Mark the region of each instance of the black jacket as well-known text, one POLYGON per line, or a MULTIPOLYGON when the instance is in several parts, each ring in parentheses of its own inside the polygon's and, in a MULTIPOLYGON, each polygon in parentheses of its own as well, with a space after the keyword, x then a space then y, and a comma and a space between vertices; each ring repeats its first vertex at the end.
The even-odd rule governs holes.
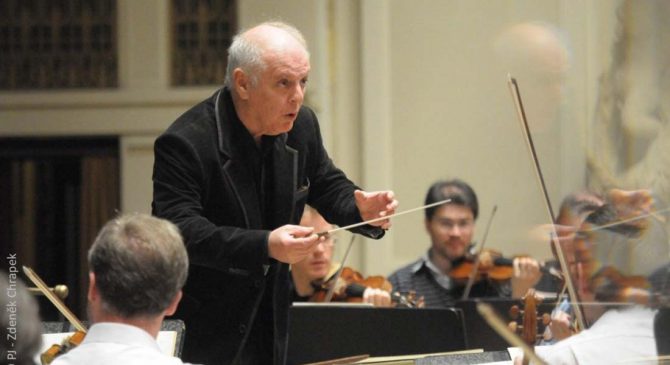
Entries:
MULTIPOLYGON (((285 360, 288 307, 290 294, 288 265, 269 259, 267 243, 269 231, 286 224, 298 224, 306 202, 315 207, 331 222, 342 225, 361 221, 353 196, 356 186, 334 165, 324 149, 317 119, 309 108, 302 106, 291 131, 273 138, 270 148, 272 181, 257 188, 254 168, 250 165, 248 141, 251 137, 237 117, 229 90, 224 88, 183 114, 155 142, 153 214, 170 220, 177 224, 183 234, 190 261, 189 275, 184 291, 184 296, 175 316, 186 322, 186 336, 183 357, 186 361, 210 364, 227 364, 237 362, 259 308, 271 308, 274 324, 274 364, 282 364, 285 360), (269 196, 270 202, 258 194, 269 196)), ((376 238, 383 236, 383 230, 364 225, 357 232, 376 238)))

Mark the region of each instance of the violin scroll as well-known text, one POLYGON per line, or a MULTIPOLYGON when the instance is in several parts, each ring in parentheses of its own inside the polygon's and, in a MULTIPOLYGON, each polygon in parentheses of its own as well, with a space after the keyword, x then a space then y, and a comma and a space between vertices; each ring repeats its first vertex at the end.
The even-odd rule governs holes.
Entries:
POLYGON ((538 341, 538 326, 540 322, 545 326, 547 326, 551 320, 549 315, 547 314, 538 317, 537 308, 542 301, 542 298, 537 295, 534 289, 531 288, 522 299, 523 303, 523 310, 516 305, 512 306, 509 311, 510 318, 514 320, 507 325, 514 332, 520 334, 524 342, 530 346, 532 346, 538 341), (518 324, 517 319, 521 318, 521 324, 518 324))

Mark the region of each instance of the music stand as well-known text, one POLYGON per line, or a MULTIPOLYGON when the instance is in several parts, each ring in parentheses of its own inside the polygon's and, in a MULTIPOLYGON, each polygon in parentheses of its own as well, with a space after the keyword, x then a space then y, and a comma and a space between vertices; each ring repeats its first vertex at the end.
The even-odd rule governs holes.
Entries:
POLYGON ((325 304, 293 306, 289 309, 288 364, 299 364, 364 354, 372 356, 391 356, 413 354, 432 353, 462 350, 465 345, 463 333, 463 322, 459 311, 451 308, 444 309, 375 308, 368 306, 333 306, 325 304))

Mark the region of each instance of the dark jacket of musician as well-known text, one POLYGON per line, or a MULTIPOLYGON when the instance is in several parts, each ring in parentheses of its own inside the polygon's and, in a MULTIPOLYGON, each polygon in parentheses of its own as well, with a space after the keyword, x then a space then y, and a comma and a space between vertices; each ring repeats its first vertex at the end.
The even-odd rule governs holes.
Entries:
MULTIPOLYGON (((270 231, 286 224, 298 224, 306 202, 318 209, 328 221, 346 225, 362 221, 354 200, 355 185, 334 165, 324 149, 316 116, 309 108, 302 106, 290 132, 274 136, 262 136, 261 147, 257 145, 236 114, 229 90, 224 88, 182 115, 155 142, 153 213, 176 223, 181 230, 189 253, 190 267, 183 298, 175 317, 185 321, 186 329, 183 357, 185 361, 209 364, 284 363, 287 343, 287 322, 290 291, 288 265, 270 258, 268 254, 268 238, 270 231)), ((357 232, 375 238, 383 236, 382 229, 364 225, 357 232)))

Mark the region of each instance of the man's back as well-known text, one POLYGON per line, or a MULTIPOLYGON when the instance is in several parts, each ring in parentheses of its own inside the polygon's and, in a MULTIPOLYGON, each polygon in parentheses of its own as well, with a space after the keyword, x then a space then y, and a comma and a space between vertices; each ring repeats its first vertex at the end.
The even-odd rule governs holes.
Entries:
POLYGON ((105 365, 120 364, 127 365, 140 364, 173 365, 180 365, 184 363, 178 358, 167 355, 162 352, 157 343, 146 331, 134 326, 117 323, 97 323, 90 328, 83 342, 73 351, 60 356, 51 364, 56 365, 94 364, 105 365))

